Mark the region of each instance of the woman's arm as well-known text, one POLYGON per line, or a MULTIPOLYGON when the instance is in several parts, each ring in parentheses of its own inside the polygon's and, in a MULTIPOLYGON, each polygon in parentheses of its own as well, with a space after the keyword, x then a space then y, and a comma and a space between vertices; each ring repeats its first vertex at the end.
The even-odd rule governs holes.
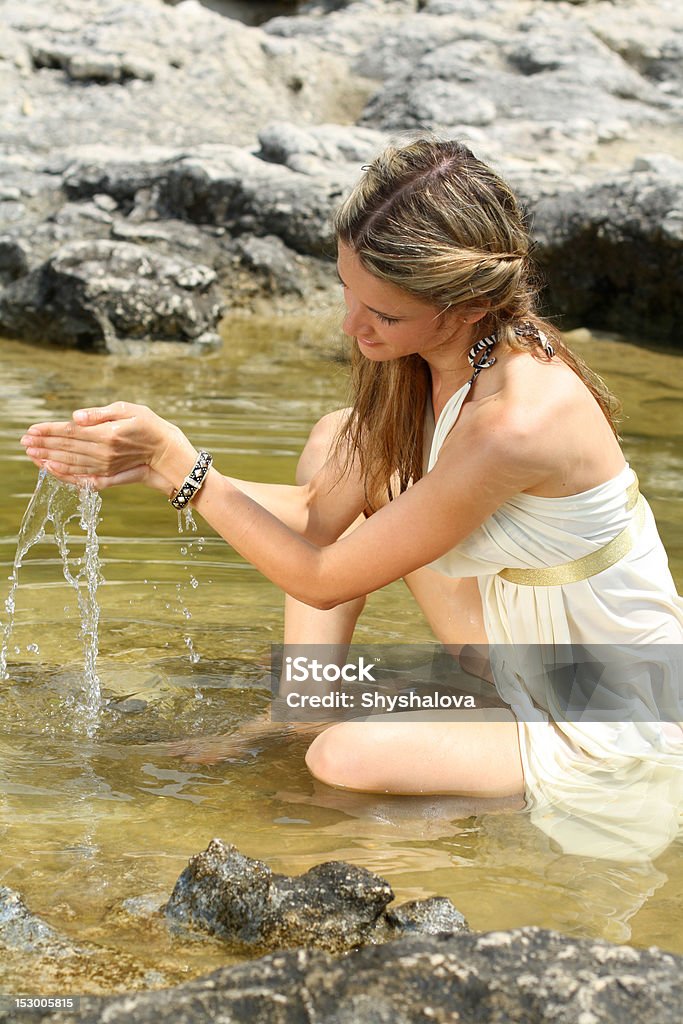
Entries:
MULTIPOLYGON (((129 483, 141 483, 170 495, 178 483, 176 467, 193 465, 198 453, 179 428, 160 417, 147 407, 118 402, 103 408, 77 411, 71 421, 42 423, 31 426, 21 440, 31 460, 66 482, 81 484, 87 479, 98 489, 129 483)), ((292 530, 318 544, 326 544, 336 540, 364 509, 365 495, 357 468, 353 463, 345 473, 333 453, 327 457, 312 479, 301 485, 271 484, 228 477, 222 478, 273 515, 292 530)))
MULTIPOLYGON (((282 589, 304 603, 324 610, 375 590, 436 559, 467 536, 511 496, 536 484, 548 471, 539 452, 538 432, 514 421, 504 423, 504 410, 495 404, 495 420, 484 412, 471 417, 449 436, 432 471, 347 536, 323 548, 309 541, 212 468, 192 506, 244 557, 282 589)), ((88 448, 79 432, 77 445, 67 444, 50 424, 31 429, 30 434, 41 437, 41 445, 28 445, 32 458, 46 458, 49 471, 67 478, 87 474, 97 487, 123 481, 115 478, 134 471, 139 479, 162 490, 185 479, 198 454, 181 432, 143 407, 119 404, 106 410, 84 411, 78 418, 81 423, 104 427, 105 441, 91 433, 88 448), (102 414, 113 415, 119 418, 102 424, 102 414), (96 466, 104 467, 104 476, 92 472, 96 466), (125 469, 133 460, 134 470, 125 469)), ((342 510, 337 519, 348 524, 363 505, 359 493, 342 510)), ((330 515, 334 515, 334 493, 327 491, 330 515)), ((306 501, 315 504, 316 490, 314 486, 306 501)))

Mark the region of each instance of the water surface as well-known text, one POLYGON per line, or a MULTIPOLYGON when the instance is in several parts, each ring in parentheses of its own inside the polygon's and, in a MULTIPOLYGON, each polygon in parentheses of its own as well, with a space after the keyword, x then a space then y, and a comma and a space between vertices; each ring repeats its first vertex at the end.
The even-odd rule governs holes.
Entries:
MULTIPOLYGON (((303 740, 257 743, 232 760, 210 765, 190 764, 169 752, 168 741, 229 731, 267 706, 268 645, 281 639, 282 595, 197 519, 198 531, 179 534, 176 515, 160 495, 133 486, 104 492, 99 537, 103 566, 98 671, 105 703, 93 734, 86 736, 72 708, 84 674, 75 592, 64 581, 56 547, 48 543, 33 547, 21 571, 7 681, 0 683, 0 883, 18 889, 32 908, 75 942, 98 944, 102 954, 56 965, 24 954, 2 955, 0 989, 13 992, 104 991, 181 981, 226 962, 220 944, 171 936, 161 921, 138 909, 163 903, 189 856, 218 836, 281 871, 299 873, 323 859, 346 859, 385 875, 400 899, 447 894, 477 930, 536 924, 574 934, 652 944, 683 953, 681 844, 670 847, 653 865, 636 866, 564 855, 522 815, 441 798, 410 800, 336 792, 314 782, 303 765, 303 740)), ((201 357, 160 345, 148 359, 93 356, 3 342, 0 417, 0 557, 6 578, 11 572, 20 520, 38 476, 17 442, 28 423, 68 416, 73 408, 122 398, 148 404, 184 428, 195 444, 213 451, 218 469, 238 477, 290 483, 298 454, 315 419, 344 402, 347 374, 321 324, 275 320, 267 322, 233 320, 226 326, 224 350, 201 357)), ((623 340, 577 336, 577 347, 623 399, 625 450, 655 511, 680 590, 683 579, 683 417, 681 355, 637 347, 623 340)), ((371 597, 357 635, 368 642, 432 638, 402 583, 371 597)))

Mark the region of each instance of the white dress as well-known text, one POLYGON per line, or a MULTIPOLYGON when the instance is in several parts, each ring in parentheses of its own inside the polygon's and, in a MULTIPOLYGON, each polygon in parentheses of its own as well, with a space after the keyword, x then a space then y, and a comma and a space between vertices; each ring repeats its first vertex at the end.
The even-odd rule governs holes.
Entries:
MULTIPOLYGON (((477 577, 495 684, 517 718, 527 802, 533 822, 556 839, 565 851, 632 861, 655 856, 681 833, 683 798, 683 742, 681 698, 683 691, 683 601, 677 594, 651 510, 645 503, 643 524, 630 551, 614 565, 584 580, 552 586, 520 585, 498 575, 504 568, 539 569, 578 559, 607 545, 632 519, 625 494, 636 476, 628 465, 616 477, 585 492, 555 499, 520 493, 506 502, 469 536, 430 566, 451 577, 477 577), (542 671, 549 650, 567 651, 566 645, 597 645, 598 654, 610 662, 610 671, 597 683, 595 692, 613 699, 609 707, 624 707, 624 721, 600 720, 600 714, 552 716, 558 702, 555 675, 542 671)), ((435 426, 426 469, 434 467, 443 442, 456 421, 471 386, 469 382, 449 399, 435 426)))

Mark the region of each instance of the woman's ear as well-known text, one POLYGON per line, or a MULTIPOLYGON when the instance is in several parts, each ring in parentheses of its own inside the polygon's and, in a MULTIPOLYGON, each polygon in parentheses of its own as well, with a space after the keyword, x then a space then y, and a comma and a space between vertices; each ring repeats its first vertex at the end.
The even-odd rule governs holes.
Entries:
POLYGON ((484 306, 479 304, 468 304, 463 307, 461 307, 463 320, 466 323, 470 325, 477 323, 486 317, 490 311, 488 306, 484 306))
POLYGON ((487 305, 472 302, 474 303, 462 303, 447 310, 447 314, 456 322, 464 323, 471 326, 477 323, 486 317, 490 311, 487 305))

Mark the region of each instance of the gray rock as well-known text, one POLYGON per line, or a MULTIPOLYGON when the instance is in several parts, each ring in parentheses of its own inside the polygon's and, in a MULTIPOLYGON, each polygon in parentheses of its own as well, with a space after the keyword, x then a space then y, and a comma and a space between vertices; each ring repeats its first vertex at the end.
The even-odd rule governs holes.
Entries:
POLYGON ((588 25, 593 33, 642 75, 663 86, 669 83, 680 96, 680 86, 683 82, 683 11, 677 0, 656 0, 656 2, 645 2, 615 5, 603 3, 590 3, 578 12, 583 21, 588 25))
POLYGON ((457 126, 488 124, 496 114, 499 120, 514 119, 565 127, 565 135, 570 136, 578 119, 598 126, 618 124, 622 134, 628 131, 628 126, 647 121, 670 123, 680 119, 680 106, 656 88, 601 40, 568 8, 548 8, 548 4, 537 4, 529 15, 514 17, 508 12, 501 26, 470 25, 461 18, 416 16, 392 35, 390 75, 365 108, 362 124, 391 131, 421 127, 439 131, 457 126))
POLYGON ((330 228, 330 213, 343 191, 357 175, 357 167, 325 167, 325 173, 302 175, 278 164, 261 159, 246 150, 226 145, 209 145, 197 148, 193 156, 164 154, 161 159, 151 152, 149 159, 85 161, 72 164, 64 176, 65 189, 70 198, 83 199, 98 194, 111 196, 128 221, 137 222, 156 218, 185 220, 201 226, 220 227, 235 237, 246 233, 262 236, 277 235, 289 247, 302 254, 326 257, 334 248, 330 228))
POLYGON ((160 190, 158 206, 168 213, 201 224, 220 225, 234 236, 246 233, 262 236, 275 234, 289 247, 302 254, 328 258, 334 251, 334 240, 331 232, 330 213, 341 197, 344 187, 352 175, 348 173, 346 183, 337 176, 305 176, 278 165, 266 163, 247 153, 226 147, 226 151, 212 159, 190 158, 176 162, 169 171, 166 186, 160 190))
POLYGON ((329 173, 334 171, 334 165, 353 163, 357 166, 369 162, 381 151, 387 140, 384 134, 373 130, 355 126, 321 125, 303 128, 287 122, 275 122, 264 127, 259 133, 260 150, 257 155, 260 159, 284 165, 301 173, 329 173), (306 158, 313 159, 315 163, 304 163, 306 158))
MULTIPOLYGON (((624 173, 641 146, 676 155, 683 116, 683 13, 675 0, 631 0, 628 5, 492 0, 315 0, 299 6, 300 14, 249 27, 190 0, 171 7, 159 0, 120 5, 117 0, 73 0, 54 6, 35 0, 8 0, 0 6, 0 88, 4 97, 0 131, 0 284, 12 290, 0 300, 8 325, 21 305, 31 306, 37 282, 59 249, 74 242, 135 244, 159 258, 210 266, 230 305, 258 306, 260 299, 286 305, 332 285, 330 214, 358 174, 394 132, 422 130, 462 137, 517 186, 531 209, 538 209, 539 240, 563 232, 569 192, 578 206, 607 166, 615 171, 615 188, 624 190, 619 209, 634 198, 624 173)), ((561 245, 561 258, 545 262, 553 291, 581 317, 595 308, 593 291, 580 296, 583 250, 561 245)), ((654 279, 639 297, 642 321, 673 322, 673 314, 660 315, 654 279)), ((660 217, 665 251, 677 245, 679 215, 675 206, 660 217)), ((645 253, 636 234, 622 233, 621 259, 630 266, 645 253)), ((657 178, 675 188, 675 174, 662 164, 657 178)), ((669 273, 662 286, 663 307, 670 308, 669 273)), ((615 266, 607 293, 621 287, 615 266)), ((43 322, 23 336, 43 334, 43 322)), ((629 292, 624 310, 636 301, 629 292)))
POLYGON ((1 80, 4 113, 0 123, 0 144, 19 152, 44 154, 105 140, 132 150, 148 145, 194 146, 210 139, 228 139, 239 144, 252 144, 257 127, 277 114, 293 120, 337 120, 341 110, 348 120, 350 98, 358 95, 358 84, 342 61, 303 40, 294 40, 291 52, 278 58, 263 51, 264 31, 222 16, 193 0, 171 7, 159 0, 142 0, 122 5, 115 0, 78 0, 46 5, 38 0, 7 0, 0 6, 1 80))
POLYGON ((368 103, 363 116, 364 122, 387 131, 400 131, 414 129, 441 130, 458 125, 489 125, 496 117, 496 107, 492 101, 455 82, 410 77, 389 83, 368 103))
POLYGON ((197 345, 217 344, 216 325, 221 313, 221 303, 215 285, 215 273, 210 268, 160 256, 128 242, 91 241, 70 243, 62 247, 41 266, 7 285, 0 295, 0 326, 11 335, 35 341, 50 341, 67 346, 102 351, 121 351, 129 342, 157 340, 191 342, 197 345))
POLYGON ((3 885, 0 889, 0 945, 6 949, 17 950, 29 954, 48 955, 56 958, 71 957, 82 951, 61 936, 49 925, 39 917, 31 913, 19 893, 3 885))
POLYGON ((466 930, 468 926, 464 918, 447 898, 435 898, 407 903, 385 911, 394 896, 389 884, 382 878, 364 869, 342 862, 330 862, 317 865, 301 876, 291 877, 273 873, 265 863, 244 856, 233 846, 214 838, 203 853, 192 856, 164 909, 168 919, 183 926, 198 928, 220 937, 235 947, 260 950, 309 946, 340 953, 364 944, 388 941, 405 932, 432 934, 466 930))
POLYGON ((261 280, 263 289, 275 295, 282 294, 304 295, 304 280, 302 276, 301 259, 276 236, 257 237, 252 235, 245 235, 237 239, 234 248, 240 259, 241 264, 254 274, 261 280))
POLYGON ((29 266, 29 259, 27 247, 20 241, 3 235, 0 239, 0 282, 5 283, 13 280, 27 273, 29 266))
POLYGON ((386 912, 386 921, 388 928, 396 934, 409 933, 431 934, 456 933, 470 930, 463 915, 455 908, 450 900, 444 897, 433 897, 422 900, 412 901, 397 906, 386 912))
POLYGON ((579 191, 572 191, 542 198, 533 205, 534 233, 538 241, 536 254, 547 280, 550 306, 565 315, 564 324, 589 323, 598 327, 672 341, 680 338, 683 286, 683 164, 671 161, 659 171, 646 169, 608 179, 579 191))
MULTIPOLYGON (((228 1019, 233 1024, 295 1024, 313 1020, 320 1024, 405 1024, 427 1021, 479 1024, 484 1021, 547 1024, 679 1024, 683 993, 683 958, 652 949, 645 951, 584 939, 568 940, 559 934, 533 927, 504 932, 403 938, 383 946, 367 947, 336 960, 320 950, 296 950, 274 954, 242 965, 222 968, 203 978, 172 988, 105 998, 84 996, 77 1013, 34 1014, 32 1019, 65 1024, 149 1024, 164 1018, 191 1023, 228 1019)), ((19 1024, 25 1019, 25 1011, 6 1011, 0 1021, 19 1024)))
POLYGON ((245 857, 233 846, 214 839, 203 853, 193 856, 178 880, 164 911, 168 918, 181 924, 197 927, 238 945, 263 949, 308 945, 334 952, 342 952, 368 941, 384 908, 394 897, 388 882, 363 869, 339 861, 317 865, 301 876, 291 877, 275 874, 262 862, 245 857))

